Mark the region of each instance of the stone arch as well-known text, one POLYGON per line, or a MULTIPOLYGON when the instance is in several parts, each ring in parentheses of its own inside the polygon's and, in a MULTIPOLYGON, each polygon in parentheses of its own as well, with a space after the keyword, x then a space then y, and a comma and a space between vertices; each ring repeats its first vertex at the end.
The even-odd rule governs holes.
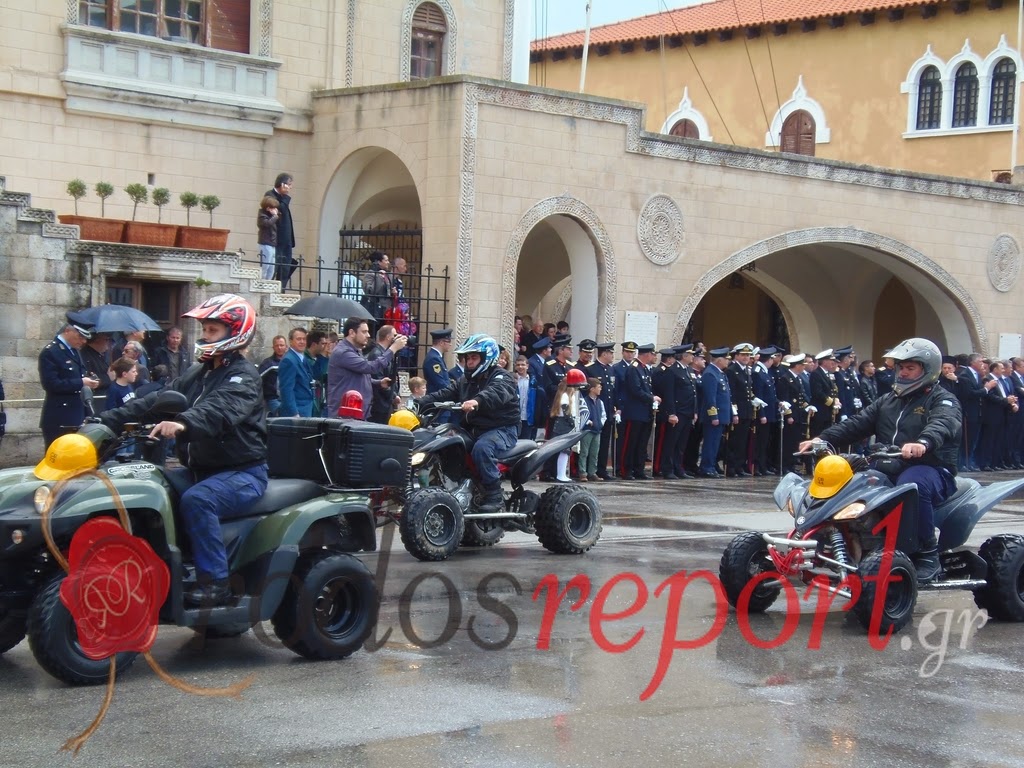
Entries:
POLYGON ((399 82, 408 82, 411 78, 412 23, 415 12, 418 7, 426 2, 430 2, 437 6, 443 12, 448 29, 446 33, 445 46, 445 70, 442 75, 453 75, 457 73, 457 63, 458 59, 457 50, 458 32, 456 16, 449 0, 408 0, 403 13, 401 36, 399 82))
POLYGON ((852 227, 819 227, 788 232, 760 241, 734 253, 705 273, 684 300, 676 318, 673 337, 681 338, 694 311, 705 294, 717 283, 743 267, 769 255, 797 247, 818 244, 831 244, 863 246, 885 256, 890 256, 913 268, 941 290, 959 308, 970 338, 966 340, 977 349, 984 350, 988 348, 988 337, 979 308, 964 287, 937 263, 920 252, 901 242, 885 236, 852 227))
POLYGON ((526 212, 511 233, 504 260, 500 324, 502 338, 507 345, 511 342, 516 306, 516 280, 520 255, 527 236, 537 224, 552 216, 563 215, 575 220, 587 233, 593 243, 598 260, 599 299, 597 325, 599 339, 614 339, 616 328, 617 302, 617 271, 612 242, 606 229, 595 212, 583 202, 569 195, 543 199, 526 212))

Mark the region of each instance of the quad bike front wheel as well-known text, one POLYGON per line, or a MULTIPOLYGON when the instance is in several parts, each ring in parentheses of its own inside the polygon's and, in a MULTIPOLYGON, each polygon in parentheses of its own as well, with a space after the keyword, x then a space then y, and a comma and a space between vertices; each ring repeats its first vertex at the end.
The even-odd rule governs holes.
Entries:
MULTIPOLYGON (((778 573, 769 556, 767 546, 761 534, 756 532, 745 532, 736 536, 725 549, 720 562, 719 577, 730 605, 736 607, 742 592, 752 579, 763 573, 778 573)), ((775 602, 781 591, 782 585, 779 580, 765 578, 750 593, 747 611, 751 613, 762 613, 775 602)))
POLYGON ((892 551, 887 580, 883 593, 880 589, 882 585, 883 567, 890 556, 882 550, 877 550, 867 555, 859 564, 857 573, 861 580, 861 593, 851 610, 865 630, 871 630, 872 617, 878 610, 876 602, 880 603, 880 623, 877 629, 881 637, 890 632, 899 632, 911 619, 916 605, 917 593, 917 574, 915 566, 909 557, 899 550, 892 551))
POLYGON ((458 547, 465 531, 465 522, 462 509, 457 500, 452 494, 441 488, 420 489, 411 495, 403 508, 399 524, 402 541, 408 552, 421 561, 440 561, 448 559, 458 547))
POLYGON ((274 632, 284 645, 295 653, 310 659, 342 659, 354 653, 372 632, 377 621, 378 595, 373 576, 363 563, 351 555, 318 553, 301 557, 280 605, 272 618, 274 632))
POLYGON ((536 530, 539 541, 548 550, 557 554, 582 554, 594 546, 600 537, 602 529, 602 514, 597 500, 590 491, 579 486, 571 485, 550 486, 541 497, 536 517, 536 530))
POLYGON ((978 607, 985 609, 992 618, 1003 621, 1024 621, 1024 536, 1004 534, 993 537, 984 542, 979 549, 979 555, 987 565, 987 585, 974 592, 974 599, 978 607))
MULTIPOLYGON (((50 581, 38 592, 30 607, 27 619, 27 632, 30 648, 41 667, 55 678, 71 685, 93 685, 106 683, 109 677, 110 659, 92 660, 84 654, 78 640, 76 627, 72 616, 60 599, 59 590, 65 576, 61 574, 50 581)), ((134 662, 138 654, 133 652, 125 652, 116 655, 116 669, 118 676, 126 671, 134 662)))
POLYGON ((10 610, 0 602, 0 654, 4 653, 18 645, 26 637, 26 629, 27 617, 25 612, 10 610))

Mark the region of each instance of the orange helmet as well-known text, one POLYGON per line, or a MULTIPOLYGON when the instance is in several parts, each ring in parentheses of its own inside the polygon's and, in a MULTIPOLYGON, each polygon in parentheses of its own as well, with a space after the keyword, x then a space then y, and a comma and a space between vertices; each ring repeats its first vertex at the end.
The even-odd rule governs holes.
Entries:
POLYGON ((236 294, 222 294, 213 297, 181 316, 204 321, 217 321, 228 327, 228 334, 222 339, 214 341, 198 340, 194 346, 196 359, 201 362, 207 362, 215 356, 245 348, 251 341, 255 331, 256 311, 248 301, 236 294))
POLYGON ((566 374, 565 380, 567 387, 585 387, 587 383, 587 378, 583 371, 582 371, 577 368, 570 368, 566 374))

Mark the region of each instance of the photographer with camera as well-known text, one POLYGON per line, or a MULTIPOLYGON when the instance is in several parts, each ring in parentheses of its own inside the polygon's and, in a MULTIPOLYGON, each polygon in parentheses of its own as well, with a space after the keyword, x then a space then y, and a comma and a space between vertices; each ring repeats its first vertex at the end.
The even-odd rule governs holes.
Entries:
POLYGON ((343 325, 344 338, 339 341, 330 355, 328 374, 327 417, 335 417, 338 413, 342 398, 348 390, 356 390, 361 394, 363 403, 363 420, 368 418, 375 388, 389 389, 394 378, 384 375, 390 370, 395 354, 404 349, 408 342, 406 337, 399 335, 395 336, 388 347, 379 356, 371 360, 364 357, 363 352, 370 339, 368 321, 360 318, 348 318, 343 325))

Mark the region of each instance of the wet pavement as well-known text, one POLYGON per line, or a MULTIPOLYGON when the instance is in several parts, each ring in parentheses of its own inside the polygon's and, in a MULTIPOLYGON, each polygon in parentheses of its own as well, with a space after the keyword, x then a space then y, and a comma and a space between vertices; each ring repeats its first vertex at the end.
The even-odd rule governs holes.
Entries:
MULTIPOLYGON (((700 571, 716 573, 721 551, 737 529, 787 530, 790 517, 772 508, 772 479, 590 484, 606 515, 602 540, 584 557, 551 556, 526 534, 510 534, 494 548, 460 551, 449 562, 423 565, 404 552, 391 525, 380 531, 391 547, 364 560, 382 573, 384 599, 374 649, 339 662, 306 662, 278 646, 267 624, 234 640, 203 641, 184 629, 162 626, 153 654, 168 671, 198 686, 227 685, 255 672, 255 683, 237 700, 202 698, 170 689, 140 660, 119 680, 107 719, 74 761, 57 748, 92 722, 103 697, 101 688, 69 688, 47 676, 35 663, 25 642, 0 658, 0 705, 5 716, 0 738, 0 766, 354 766, 722 766, 987 768, 1024 765, 1024 625, 982 623, 969 592, 930 593, 921 597, 913 624, 876 650, 839 601, 816 621, 813 597, 788 614, 782 598, 766 614, 742 620, 724 605, 700 571), (574 612, 576 588, 558 606, 556 593, 573 584, 589 584, 589 594, 574 612), (680 578, 665 582, 681 569, 694 578, 682 589, 680 578), (753 646, 779 636, 785 641, 770 650, 753 646)), ((1018 495, 981 520, 972 545, 997 532, 1024 532, 1024 496, 1018 495)), ((984 482, 1019 477, 1020 472, 977 476, 984 482)))

